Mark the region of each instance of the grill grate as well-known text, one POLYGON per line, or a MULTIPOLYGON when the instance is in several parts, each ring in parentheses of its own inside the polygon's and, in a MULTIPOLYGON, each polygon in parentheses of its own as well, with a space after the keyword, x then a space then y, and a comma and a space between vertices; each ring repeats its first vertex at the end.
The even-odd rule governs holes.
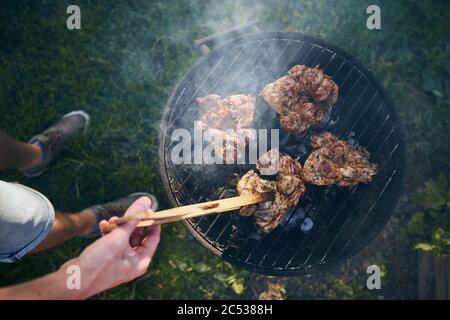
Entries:
MULTIPOLYGON (((274 239, 274 243, 267 251, 266 255, 262 258, 261 263, 258 264, 258 266, 262 266, 262 264, 270 251, 274 246, 275 248, 276 241, 278 241, 281 235, 280 232, 277 237, 274 239)), ((245 262, 249 262, 249 261, 253 254, 259 247, 262 243, 260 241, 254 248, 248 256, 245 261, 245 262)), ((343 82, 344 85, 348 78, 348 77, 353 69, 349 72, 349 73, 345 78, 343 82)), ((301 141, 301 143, 303 143, 305 139, 305 135, 303 135, 301 141)), ((350 92, 352 92, 355 86, 353 85, 351 89, 350 88, 350 92)), ((292 214, 289 218, 288 222, 290 221, 293 215, 292 214)), ((344 103, 348 96, 348 94, 344 99, 344 103)), ((330 119, 327 123, 328 124, 330 120, 331 121, 332 117, 330 117, 330 119)), ((327 71, 325 66, 323 70, 327 71)), ((304 63, 304 61, 301 61, 300 64, 304 63)), ((361 77, 356 80, 359 81, 361 77)), ((251 235, 247 238, 250 239, 251 235)), ((301 203, 299 203, 300 207, 301 203)), ((272 263, 272 267, 274 266, 272 263)), ((240 252, 236 253, 239 254, 240 252)), ((325 64, 328 65, 328 64, 329 63, 325 64)), ((309 212, 310 211, 306 212, 309 213, 309 212)), ((362 92, 361 95, 363 94, 362 92)))
MULTIPOLYGON (((379 163, 379 172, 370 184, 347 188, 307 186, 307 191, 302 197, 298 206, 287 213, 284 222, 270 234, 264 234, 256 227, 252 218, 240 218, 236 212, 196 218, 188 221, 186 225, 193 235, 212 251, 230 262, 256 272, 279 275, 288 275, 306 273, 335 264, 363 248, 384 225, 395 207, 403 175, 404 153, 403 134, 391 102, 381 86, 370 74, 350 56, 341 50, 322 41, 296 33, 260 33, 232 40, 198 60, 174 91, 166 109, 162 124, 160 148, 162 174, 167 193, 175 206, 233 196, 234 189, 226 186, 235 172, 242 174, 252 167, 247 165, 215 165, 205 166, 191 165, 175 166, 170 161, 171 132, 178 128, 193 129, 193 123, 197 118, 196 98, 213 92, 223 96, 241 93, 251 93, 258 94, 264 85, 282 76, 295 64, 317 65, 335 80, 340 88, 339 98, 328 119, 312 130, 329 130, 344 138, 351 138, 368 149, 372 154, 371 161, 379 163), (314 221, 314 227, 308 233, 302 232, 300 212, 314 221)), ((265 102, 258 97, 254 128, 279 128, 279 122, 265 102)), ((280 131, 280 147, 282 152, 292 153, 292 148, 303 146, 308 150, 309 133, 293 135, 280 131)))

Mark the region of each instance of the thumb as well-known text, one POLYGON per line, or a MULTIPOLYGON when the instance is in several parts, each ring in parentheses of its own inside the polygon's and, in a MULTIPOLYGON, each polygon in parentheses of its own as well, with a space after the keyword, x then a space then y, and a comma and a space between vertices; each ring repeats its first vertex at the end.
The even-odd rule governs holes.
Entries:
MULTIPOLYGON (((127 210, 124 215, 125 216, 137 213, 150 211, 151 207, 151 200, 149 197, 143 196, 136 200, 127 210)), ((138 221, 130 221, 125 224, 120 226, 118 229, 122 230, 126 232, 129 237, 135 229, 138 223, 138 221)))

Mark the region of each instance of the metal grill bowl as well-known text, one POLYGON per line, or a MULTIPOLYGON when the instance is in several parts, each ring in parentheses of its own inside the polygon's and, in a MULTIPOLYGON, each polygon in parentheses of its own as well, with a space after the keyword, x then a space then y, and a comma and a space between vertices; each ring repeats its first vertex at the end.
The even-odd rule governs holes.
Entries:
MULTIPOLYGON (((160 149, 160 168, 166 192, 172 204, 178 206, 227 197, 234 195, 234 189, 228 184, 235 172, 242 174, 252 167, 248 165, 174 165, 169 157, 172 145, 171 136, 174 129, 183 128, 193 131, 193 123, 198 117, 198 107, 194 99, 212 92, 222 96, 253 93, 257 95, 264 86, 285 74, 294 65, 303 64, 313 67, 317 65, 340 86, 339 98, 329 118, 305 134, 295 135, 280 130, 280 151, 295 156, 300 155, 302 165, 310 151, 309 138, 310 133, 327 130, 367 148, 371 154, 370 161, 378 164, 379 171, 371 183, 348 188, 308 186, 297 207, 288 210, 279 226, 269 234, 264 234, 255 224, 254 217, 240 217, 236 211, 185 221, 186 227, 200 242, 214 253, 233 264, 254 272, 273 275, 296 275, 310 273, 341 262, 364 248, 383 227, 395 208, 401 188, 405 165, 404 134, 392 102, 382 86, 368 71, 349 54, 331 44, 299 33, 260 32, 226 41, 200 58, 186 74, 173 92, 165 111, 161 126, 160 149), (304 231, 305 216, 315 222, 311 230, 304 231)), ((279 128, 279 120, 275 114, 258 95, 254 128, 279 128)))

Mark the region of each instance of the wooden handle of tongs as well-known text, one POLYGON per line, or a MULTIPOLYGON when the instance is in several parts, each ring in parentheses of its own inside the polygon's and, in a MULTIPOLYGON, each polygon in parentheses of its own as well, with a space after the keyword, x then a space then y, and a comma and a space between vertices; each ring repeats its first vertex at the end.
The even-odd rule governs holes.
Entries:
POLYGON ((108 233, 115 229, 118 226, 134 220, 141 220, 136 227, 144 227, 187 219, 217 213, 235 210, 245 206, 271 200, 273 197, 273 193, 265 193, 261 194, 251 194, 212 201, 190 205, 182 206, 157 212, 143 212, 132 214, 119 218, 114 224, 110 224, 101 229, 102 234, 108 233))

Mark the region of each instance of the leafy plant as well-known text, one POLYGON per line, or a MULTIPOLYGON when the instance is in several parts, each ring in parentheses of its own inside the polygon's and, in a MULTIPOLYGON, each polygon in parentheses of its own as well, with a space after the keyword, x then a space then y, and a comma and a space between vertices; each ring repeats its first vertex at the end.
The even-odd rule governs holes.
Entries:
POLYGON ((423 210, 415 214, 410 221, 408 225, 408 233, 418 240, 414 245, 414 249, 427 251, 431 251, 437 255, 450 254, 450 193, 449 178, 442 174, 436 179, 425 182, 425 187, 417 192, 416 196, 416 200, 423 210))
MULTIPOLYGON (((383 299, 392 282, 390 279, 392 276, 388 271, 388 263, 382 253, 375 253, 370 255, 367 259, 359 260, 357 268, 349 268, 350 263, 343 264, 338 268, 330 272, 313 274, 305 277, 298 277, 290 279, 285 288, 286 299, 299 299, 303 300, 318 299, 328 299, 333 300, 337 299, 348 300, 355 300, 360 299, 364 300, 379 299, 383 299), (374 264, 380 267, 381 286, 381 290, 369 290, 367 287, 367 279, 369 275, 366 271, 367 266, 374 264)), ((263 295, 268 295, 265 291, 263 295)))
POLYGON ((231 288, 234 292, 234 293, 239 295, 243 293, 246 287, 245 284, 245 278, 242 272, 233 272, 233 268, 229 263, 225 262, 221 262, 222 271, 217 272, 214 276, 214 278, 224 285, 223 286, 231 288))

